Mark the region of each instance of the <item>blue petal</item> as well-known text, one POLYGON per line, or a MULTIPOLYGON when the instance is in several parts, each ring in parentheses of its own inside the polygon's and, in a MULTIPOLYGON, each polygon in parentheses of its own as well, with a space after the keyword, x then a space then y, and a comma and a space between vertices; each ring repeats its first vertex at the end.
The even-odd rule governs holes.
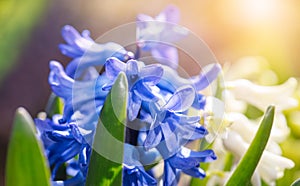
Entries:
POLYGON ((141 168, 139 169, 142 174, 143 179, 143 183, 148 186, 149 185, 156 185, 157 183, 157 181, 151 176, 147 173, 145 171, 143 168, 141 168))
POLYGON ((85 146, 80 150, 79 159, 79 163, 82 165, 80 166, 84 166, 88 165, 88 160, 90 153, 90 148, 87 144, 87 146, 85 146))
POLYGON ((179 123, 186 124, 194 124, 199 122, 200 120, 200 116, 190 116, 182 114, 174 113, 172 114, 172 118, 173 118, 179 122, 179 123))
POLYGON ((129 98, 128 111, 128 117, 129 121, 133 121, 137 117, 141 106, 142 100, 136 96, 132 93, 130 91, 129 95, 130 99, 129 98))
POLYGON ((110 57, 112 58, 108 58, 105 64, 105 68, 106 76, 111 79, 114 80, 118 75, 121 71, 125 71, 126 69, 126 64, 118 59, 114 57, 110 57))
POLYGON ((160 65, 156 65, 156 64, 154 65, 148 65, 144 67, 140 70, 139 76, 140 76, 144 83, 146 83, 150 85, 156 85, 160 80, 163 74, 163 69, 160 65))
POLYGON ((180 87, 183 86, 188 85, 192 85, 192 83, 190 80, 180 77, 177 72, 173 69, 167 66, 162 66, 164 71, 163 76, 161 80, 158 84, 158 87, 161 89, 166 90, 173 93, 174 92, 180 87))
POLYGON ((161 127, 164 139, 165 145, 167 149, 169 154, 172 154, 178 151, 180 148, 178 141, 178 136, 173 131, 171 128, 169 123, 164 123, 160 125, 161 127))
POLYGON ((151 126, 148 133, 143 145, 146 150, 148 150, 155 147, 161 142, 162 136, 160 124, 154 119, 154 121, 151 126))
POLYGON ((151 89, 146 86, 145 85, 142 80, 137 81, 133 86, 132 85, 131 91, 142 100, 145 101, 151 102, 155 102, 159 99, 152 93, 151 89))
POLYGON ((191 80, 193 83, 197 91, 201 90, 205 88, 212 82, 216 79, 219 74, 220 70, 221 72, 221 67, 218 63, 207 66, 203 69, 203 71, 199 76, 191 78, 191 80))
POLYGON ((70 131, 46 131, 45 133, 49 139, 50 139, 57 142, 61 141, 62 142, 66 140, 67 140, 73 139, 73 136, 68 132, 70 131))
POLYGON ((79 38, 81 37, 81 36, 77 30, 73 27, 69 25, 65 25, 62 29, 62 36, 68 44, 73 45, 75 44, 74 41, 79 38))
POLYGON ((134 78, 135 80, 138 76, 139 71, 139 67, 137 61, 135 60, 129 60, 126 64, 126 73, 128 77, 128 80, 131 80, 131 78, 134 82, 134 78))
POLYGON ((196 167, 192 167, 194 168, 188 169, 183 170, 184 173, 190 175, 190 176, 202 179, 206 176, 205 171, 204 171, 200 168, 196 167))
POLYGON ((197 93, 195 97, 194 101, 192 105, 193 107, 199 110, 202 109, 204 109, 204 107, 206 103, 206 97, 204 95, 197 93))
POLYGON ((77 48, 75 48, 72 46, 64 44, 59 44, 59 48, 62 54, 72 58, 78 57, 82 56, 84 52, 80 50, 77 48))
POLYGON ((154 48, 153 48, 151 52, 152 52, 152 56, 158 61, 163 64, 169 66, 174 69, 177 69, 178 67, 178 53, 176 48, 172 46, 170 46, 166 44, 159 44, 154 48))
POLYGON ((213 150, 206 150, 202 151, 199 151, 201 152, 195 151, 191 151, 190 154, 190 158, 196 158, 198 161, 203 162, 209 162, 213 161, 217 159, 217 157, 214 152, 213 150))
POLYGON ((173 131, 179 136, 180 136, 179 140, 181 145, 185 145, 188 141, 193 140, 200 139, 204 137, 204 136, 208 134, 207 130, 202 126, 198 123, 194 123, 190 124, 191 123, 184 123, 179 121, 173 120, 175 119, 168 118, 166 122, 167 122, 171 125, 173 125, 176 129, 173 131))
POLYGON ((193 151, 184 147, 182 147, 181 151, 175 155, 168 159, 172 166, 179 169, 190 169, 194 167, 198 167, 199 163, 202 162, 208 162, 212 161, 216 159, 216 157, 213 151, 211 150, 206 150, 198 152, 199 151, 193 151))
POLYGON ((72 124, 70 124, 71 132, 72 135, 75 140, 77 140, 77 142, 83 144, 81 143, 85 143, 85 142, 77 126, 78 125, 72 124))
POLYGON ((176 186, 178 181, 179 181, 179 177, 180 175, 178 171, 174 167, 170 165, 169 161, 165 160, 164 163, 164 167, 163 184, 165 186, 176 186))
POLYGON ((193 102, 195 97, 195 91, 192 86, 186 85, 188 86, 183 86, 178 89, 168 101, 164 108, 174 112, 182 112, 187 110, 188 109, 189 109, 193 102))
POLYGON ((81 36, 82 34, 82 37, 88 40, 93 41, 93 40, 90 36, 90 31, 88 30, 83 30, 81 36))
POLYGON ((75 81, 68 76, 67 76, 63 69, 62 65, 60 63, 53 61, 51 61, 49 66, 51 71, 50 72, 48 81, 53 91, 56 95, 65 99, 67 99, 72 96, 72 87, 74 82, 75 81))
POLYGON ((71 77, 74 78, 77 68, 80 62, 80 58, 76 58, 73 60, 67 65, 66 70, 66 74, 71 77))

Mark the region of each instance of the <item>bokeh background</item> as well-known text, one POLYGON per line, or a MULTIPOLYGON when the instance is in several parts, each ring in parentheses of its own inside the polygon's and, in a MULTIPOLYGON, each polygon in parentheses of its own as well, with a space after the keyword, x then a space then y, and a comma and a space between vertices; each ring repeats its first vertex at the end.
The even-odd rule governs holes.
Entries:
MULTIPOLYGON (((296 0, 226 0, 222 1, 212 0, 191 1, 173 0, 88 0, 0 0, 0 116, 1 120, 0 133, 0 185, 4 185, 6 151, 15 109, 20 106, 26 107, 33 117, 45 107, 50 91, 47 81, 49 71, 48 63, 52 58, 66 64, 70 61, 60 53, 57 46, 63 41, 60 32, 63 25, 68 24, 72 25, 79 30, 90 29, 93 38, 97 38, 107 31, 122 24, 135 21, 135 17, 139 12, 154 16, 171 3, 177 5, 181 11, 181 20, 180 24, 188 28, 205 41, 216 56, 220 63, 230 62, 234 63, 244 56, 262 56, 265 62, 267 61, 270 68, 278 74, 278 82, 283 82, 290 76, 300 76, 300 1, 296 0)), ((287 178, 281 183, 300 177, 299 170, 300 152, 298 122, 294 121, 291 137, 282 146, 285 154, 296 162, 297 166, 287 174, 287 178)))

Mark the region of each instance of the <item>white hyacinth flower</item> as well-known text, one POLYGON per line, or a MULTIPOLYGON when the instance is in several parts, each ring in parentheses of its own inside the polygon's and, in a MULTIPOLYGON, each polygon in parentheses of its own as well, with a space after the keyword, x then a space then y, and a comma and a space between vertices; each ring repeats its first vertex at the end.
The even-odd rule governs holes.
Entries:
MULTIPOLYGON (((270 185, 274 185, 276 180, 282 177, 285 169, 293 168, 294 162, 282 156, 282 152, 279 143, 286 139, 290 131, 285 117, 282 111, 295 107, 299 104, 293 96, 297 86, 297 81, 293 78, 288 79, 286 82, 280 85, 266 86, 259 85, 245 79, 234 79, 238 77, 234 75, 227 77, 225 72, 224 90, 222 93, 222 98, 225 103, 226 120, 228 124, 226 130, 221 130, 227 132, 227 134, 218 135, 213 147, 218 157, 225 156, 228 152, 233 154, 234 158, 234 164, 231 168, 231 172, 224 172, 223 174, 213 173, 217 170, 224 170, 225 164, 224 158, 219 158, 220 161, 212 162, 210 165, 209 170, 212 174, 211 178, 208 182, 208 185, 224 184, 234 170, 236 166, 247 150, 253 139, 258 129, 261 118, 253 119, 249 119, 245 114, 248 105, 251 105, 264 112, 268 106, 272 104, 275 105, 276 109, 273 126, 271 132, 269 140, 253 176, 251 181, 253 185, 261 185, 261 179, 270 185), (220 151, 216 149, 224 149, 220 151)), ((240 64, 237 68, 241 68, 240 64)), ((226 69, 230 72, 231 70, 226 69)))
MULTIPOLYGON (((271 185, 273 185, 277 179, 281 178, 283 175, 285 169, 289 169, 293 167, 294 167, 294 162, 282 156, 268 151, 269 150, 264 150, 263 154, 252 178, 252 184, 255 185, 259 186, 261 185, 260 178, 261 178, 267 183, 271 185)), ((239 160, 241 159, 247 150, 250 144, 246 142, 240 134, 234 131, 230 131, 226 140, 223 140, 223 143, 226 149, 233 153, 235 157, 239 160)))

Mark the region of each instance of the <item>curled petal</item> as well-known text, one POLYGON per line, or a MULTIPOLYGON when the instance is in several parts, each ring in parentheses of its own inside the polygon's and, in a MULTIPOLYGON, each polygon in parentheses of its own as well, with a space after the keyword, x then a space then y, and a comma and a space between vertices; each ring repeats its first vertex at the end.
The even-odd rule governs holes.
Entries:
POLYGON ((51 71, 50 72, 48 80, 51 87, 53 91, 56 95, 61 97, 65 99, 71 97, 72 91, 72 86, 74 82, 75 81, 71 78, 65 73, 61 64, 55 61, 51 61, 49 66, 51 71))
POLYGON ((206 176, 205 172, 200 168, 196 167, 192 167, 194 168, 188 169, 183 170, 184 173, 190 175, 190 176, 202 179, 206 176))
POLYGON ((121 71, 125 71, 126 69, 126 64, 118 59, 114 57, 112 57, 108 59, 107 60, 105 64, 105 70, 107 77, 113 80, 116 78, 121 71))
POLYGON ((163 69, 160 65, 156 65, 157 64, 153 65, 148 65, 141 69, 139 76, 142 77, 143 82, 144 82, 151 85, 156 85, 160 80, 163 74, 163 69))
POLYGON ((181 112, 185 111, 190 108, 190 107, 194 101, 195 95, 195 91, 193 88, 193 87, 187 85, 187 86, 180 87, 172 96, 164 107, 166 109, 175 112, 181 112))
POLYGON ((180 152, 170 158, 169 157, 169 161, 173 167, 180 169, 190 169, 194 167, 198 167, 199 163, 202 162, 208 162, 212 161, 216 159, 216 157, 215 153, 211 150, 199 151, 200 152, 194 151, 193 151, 184 147, 183 146, 180 152))
POLYGON ((199 76, 191 78, 192 81, 197 91, 201 90, 205 88, 216 79, 219 74, 219 73, 221 70, 221 66, 219 64, 215 63, 207 66, 203 68, 203 71, 199 76))
POLYGON ((69 25, 65 25, 62 29, 62 36, 66 42, 70 45, 74 45, 76 40, 80 38, 81 38, 81 36, 77 30, 73 27, 69 25))

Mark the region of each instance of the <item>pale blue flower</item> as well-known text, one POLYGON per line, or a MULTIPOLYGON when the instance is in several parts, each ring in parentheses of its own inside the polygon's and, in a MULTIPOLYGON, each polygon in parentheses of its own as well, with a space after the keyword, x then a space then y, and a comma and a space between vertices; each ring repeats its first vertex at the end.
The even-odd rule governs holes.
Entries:
POLYGON ((178 64, 178 53, 176 47, 172 46, 174 42, 175 42, 186 36, 188 34, 188 30, 175 24, 179 23, 180 13, 177 7, 170 5, 157 16, 154 18, 144 14, 139 14, 137 17, 137 44, 140 49, 147 51, 151 51, 153 57, 163 64, 165 64, 177 70, 178 64))
POLYGON ((60 63, 51 60, 50 65, 50 72, 48 80, 53 92, 64 100, 64 120, 66 121, 70 120, 75 111, 79 110, 83 113, 99 113, 103 105, 105 99, 109 91, 103 91, 102 88, 104 84, 105 84, 111 81, 104 76, 100 76, 96 79, 87 81, 76 81, 67 75, 60 63))
POLYGON ((210 162, 214 160, 217 158, 215 154, 212 150, 206 150, 198 152, 197 151, 193 151, 187 148, 183 147, 182 147, 178 153, 177 153, 173 156, 169 158, 164 160, 164 174, 163 181, 164 179, 163 186, 177 185, 178 179, 179 181, 180 172, 182 172, 191 176, 198 178, 204 178, 205 176, 205 172, 199 167, 201 162, 210 162))
POLYGON ((183 113, 191 107, 194 100, 195 91, 192 87, 187 85, 180 88, 175 92, 165 105, 160 107, 157 103, 152 103, 150 106, 150 112, 153 119, 147 136, 144 142, 144 146, 146 150, 156 147, 160 145, 165 147, 163 151, 160 151, 163 157, 167 157, 177 152, 180 147, 190 140, 193 140, 201 138, 207 134, 206 129, 198 123, 201 117, 197 116, 188 116, 183 113))
MULTIPOLYGON (((151 65, 146 65, 142 62, 134 60, 130 60, 126 63, 125 63, 113 57, 108 59, 105 65, 105 73, 108 78, 114 81, 118 75, 121 71, 125 72, 127 77, 129 88, 129 97, 128 114, 128 118, 130 121, 134 120, 137 116, 141 107, 142 101, 153 102, 157 101, 158 99, 151 89, 151 87, 157 84, 162 76, 163 72, 162 66, 157 64, 151 65)), ((105 88, 105 90, 109 89, 113 84, 108 84, 105 88)))
POLYGON ((62 164, 66 163, 67 168, 73 168, 74 175, 69 175, 74 177, 67 180, 61 181, 53 181, 53 185, 59 185, 63 183, 65 185, 76 185, 84 183, 87 172, 89 160, 91 149, 79 131, 78 127, 74 124, 70 123, 66 124, 60 124, 58 117, 62 116, 54 115, 53 120, 47 119, 43 120, 39 119, 35 119, 35 123, 37 127, 39 135, 44 145, 49 163, 50 166, 53 167, 52 172, 52 180, 56 180, 57 172, 59 168, 62 164), (73 160, 73 163, 67 163, 72 160, 73 160), (78 159, 73 159, 78 155, 78 159))
POLYGON ((91 66, 95 66, 104 65, 107 58, 112 57, 116 57, 121 60, 126 61, 129 59, 133 58, 133 54, 127 51, 120 45, 114 42, 110 42, 103 44, 96 43, 90 36, 90 32, 88 30, 84 30, 81 35, 76 29, 69 25, 65 25, 62 30, 62 35, 67 44, 60 44, 59 47, 62 53, 67 56, 74 58, 68 65, 66 69, 67 74, 72 77, 77 76, 75 77, 80 77, 83 70, 91 66))

